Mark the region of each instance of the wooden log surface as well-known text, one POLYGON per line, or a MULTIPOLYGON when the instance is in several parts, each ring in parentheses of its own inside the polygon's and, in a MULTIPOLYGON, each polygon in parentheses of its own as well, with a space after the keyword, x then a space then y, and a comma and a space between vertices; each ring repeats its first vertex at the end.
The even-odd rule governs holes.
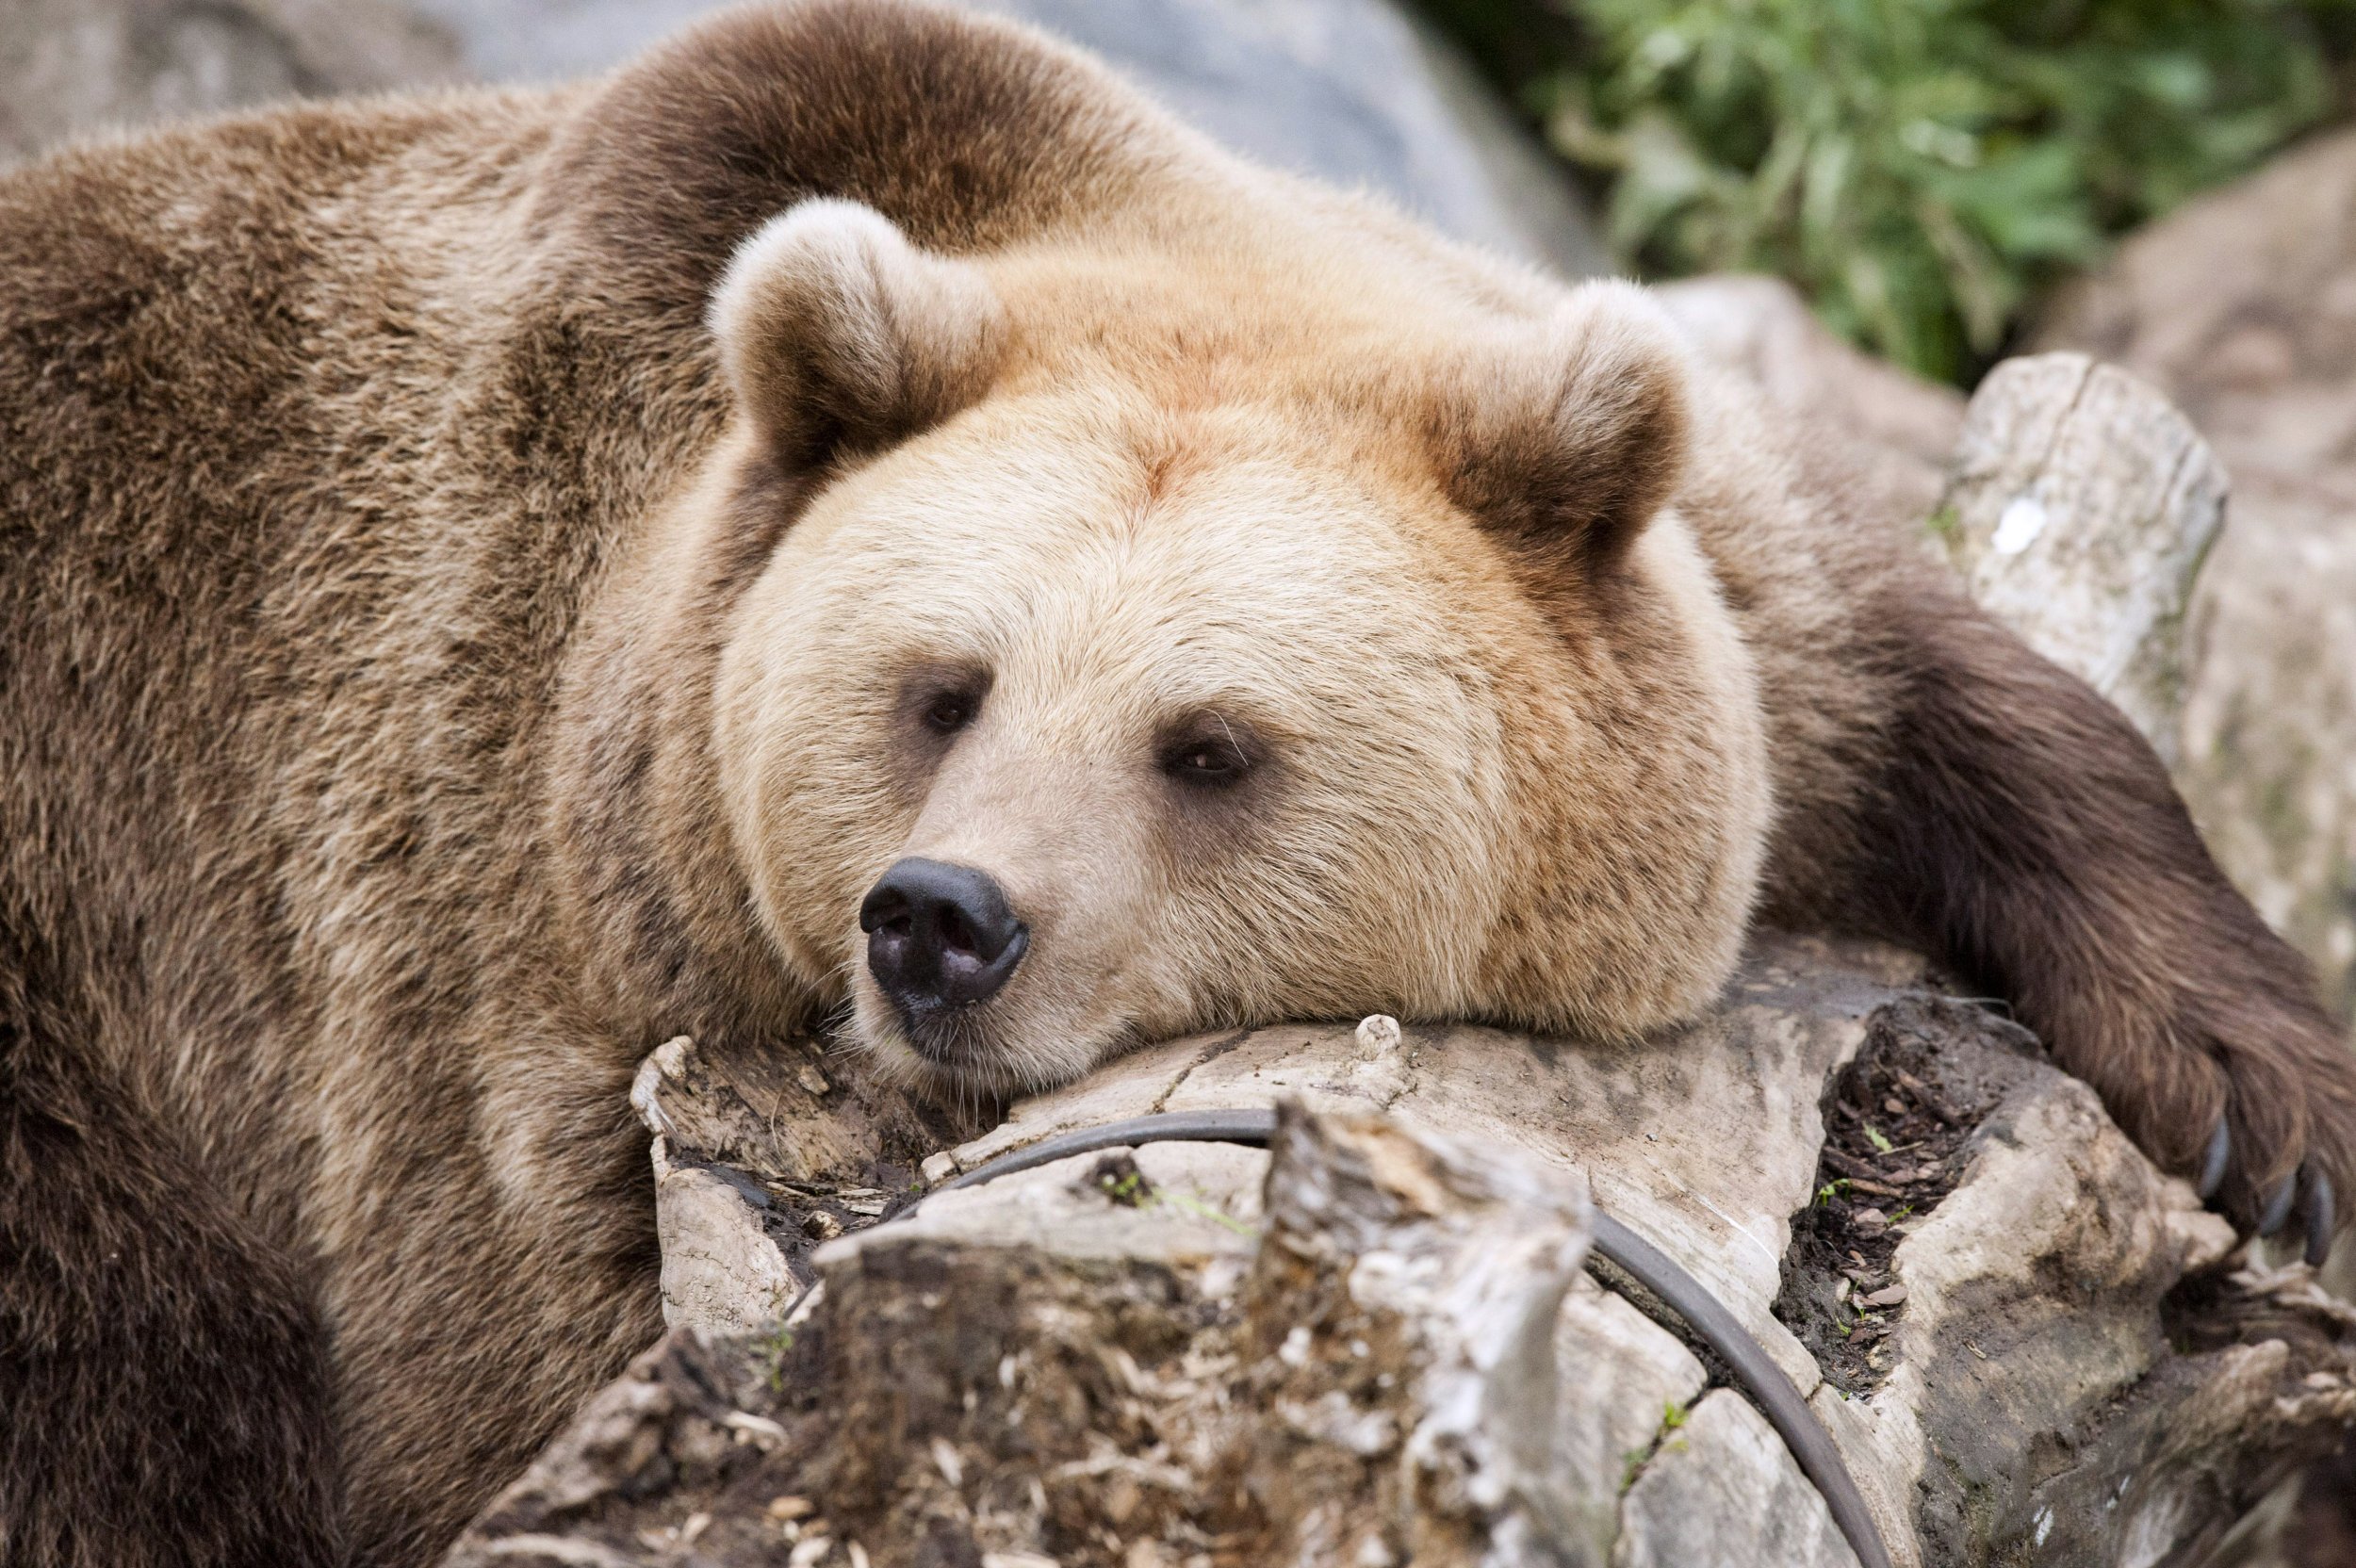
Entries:
POLYGON ((769 1126, 774 1074, 678 1047, 651 1073, 673 1164, 702 1169, 696 1141, 738 1139, 724 1186, 740 1210, 728 1246, 712 1246, 709 1193, 663 1209, 666 1254, 737 1252, 721 1277, 673 1297, 681 1326, 460 1544, 453 1565, 534 1560, 535 1542, 574 1542, 548 1560, 766 1562, 826 1539, 808 1563, 956 1561, 1079 1564, 1322 1562, 1849 1563, 1824 1507, 1745 1396, 1613 1277, 1576 1271, 1586 1192, 1709 1282, 1804 1387, 1861 1485, 1900 1563, 2184 1561, 2356 1414, 2356 1315, 2314 1290, 2306 1271, 2226 1267, 2232 1235, 2128 1145, 2085 1087, 2039 1060, 2033 1041, 1987 1008, 1933 992, 1890 951, 1767 939, 1712 1018, 1647 1046, 1608 1050, 1469 1027, 1371 1031, 1324 1024, 1178 1042, 1121 1060, 934 1162, 936 1176, 1052 1134, 1150 1110, 1295 1102, 1417 1162, 1476 1177, 1379 1182, 1394 1210, 1353 1229, 1296 1196, 1331 1171, 1279 1171, 1257 1150, 1174 1144, 1078 1158, 926 1202, 912 1216, 804 1253, 769 1236, 881 1190, 872 1170, 813 1184, 779 1120, 779 1168, 742 1145, 742 1129, 769 1126), (789 1331, 776 1325, 789 1294, 820 1278, 826 1288, 789 1331), (681 1377, 702 1391, 692 1412, 651 1391, 681 1377), (1531 1349, 1531 1314, 1545 1313, 1547 1355, 1531 1349))

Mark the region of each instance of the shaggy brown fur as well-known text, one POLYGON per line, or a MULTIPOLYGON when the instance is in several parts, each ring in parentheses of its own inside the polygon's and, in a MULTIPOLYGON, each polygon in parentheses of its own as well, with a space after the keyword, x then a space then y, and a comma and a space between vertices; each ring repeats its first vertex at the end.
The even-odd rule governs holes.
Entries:
MULTIPOLYGON (((1527 841, 1501 874, 1536 880, 1473 978, 1498 1014, 1574 1017, 1557 986, 1567 941, 1624 1027, 1690 1005, 1723 956, 1681 959, 1631 912, 1742 906, 1749 883, 1693 848, 1747 823, 1740 728, 1763 717, 1777 811, 1765 890, 1774 915, 1900 927, 1989 979, 2165 1164, 2189 1170, 2221 1110, 2234 1133, 2227 1203, 2244 1220, 2303 1157, 2356 1194, 2356 1082, 2294 959, 2218 877, 2149 751, 2113 712, 1917 569, 1895 534, 1851 522, 1738 399, 1630 347, 1605 314, 1553 349, 1561 289, 1443 246, 1383 213, 1240 168, 1161 119, 1085 63, 1008 28, 887 5, 828 1, 722 22, 602 85, 298 109, 59 155, 0 179, 0 1560, 28 1564, 421 1562, 658 1324, 643 1146, 625 1107, 632 1064, 670 1034, 753 1039, 810 1023, 842 997, 779 961, 714 783, 717 665, 772 555, 853 458, 974 395, 999 363, 993 327, 977 375, 811 402, 809 382, 762 380, 738 417, 704 315, 738 243, 803 197, 863 202, 929 255, 996 257, 1049 240, 1259 266, 1270 286, 1346 252, 1392 301, 1446 300, 1421 352, 1366 337, 1368 370, 1335 393, 1333 344, 1284 362, 1182 320, 1141 385, 1222 397, 1211 362, 1269 382, 1380 484, 1473 509, 1457 551, 1474 604, 1553 629, 1546 691, 1585 683, 1583 753, 1528 713, 1508 723, 1527 841), (1759 686, 1713 745, 1699 616, 1724 591, 1759 686), (1500 430, 1446 387, 1458 375, 1524 411, 1500 430), (1441 352, 1482 319, 1498 346, 1475 373, 1441 352), (1620 817, 1574 788, 1604 760, 1620 817), (1644 519, 1672 492, 1684 534, 1644 519)), ((1071 353, 1122 353, 1123 308, 1073 296, 1071 353)), ((990 273, 1010 300, 1043 283, 1010 261, 990 273)))

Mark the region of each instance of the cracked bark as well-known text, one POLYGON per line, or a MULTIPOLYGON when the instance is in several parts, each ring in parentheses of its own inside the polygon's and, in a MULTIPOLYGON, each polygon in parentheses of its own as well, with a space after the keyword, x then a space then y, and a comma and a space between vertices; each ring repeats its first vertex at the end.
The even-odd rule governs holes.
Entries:
MULTIPOLYGON (((2295 1462, 2326 1451, 2356 1411, 2356 1323, 2295 1271, 2227 1270, 2231 1235, 2126 1143, 2084 1087, 2045 1064, 2021 1030, 1926 989, 1911 960, 1883 948, 1767 938, 1714 1017, 1641 1050, 1596 1050, 1494 1030, 1411 1027, 1371 1052, 1354 1028, 1321 1024, 1171 1043, 1038 1101, 934 1166, 969 1168, 1001 1150, 1148 1110, 1283 1102, 1301 1107, 1277 1152, 1175 1144, 1074 1159, 926 1201, 914 1214, 774 1266, 825 1286, 790 1328, 675 1300, 682 1327, 559 1442, 454 1551, 450 1561, 761 1562, 914 1564, 1612 1563, 1849 1563, 1821 1501, 1744 1397, 1636 1300, 1579 1268, 1587 1192, 1671 1251, 1741 1315, 1812 1397, 1904 1563, 2190 1561, 2295 1462), (1786 1268, 1792 1222, 1824 1186, 1823 1086, 1904 1035, 1967 1075, 1934 1085, 1969 1117, 1952 1191, 1898 1224, 1887 1369, 1872 1391, 1844 1396, 1785 1322, 1827 1281, 1786 1268)), ((699 1128, 756 1125, 760 1098, 681 1047, 649 1079, 671 1161, 693 1157, 699 1128)), ((667 1252, 712 1257, 707 1190, 663 1211, 667 1252)), ((740 1179, 765 1191, 809 1186, 807 1159, 780 1126, 781 1175, 739 1144, 740 1179)))

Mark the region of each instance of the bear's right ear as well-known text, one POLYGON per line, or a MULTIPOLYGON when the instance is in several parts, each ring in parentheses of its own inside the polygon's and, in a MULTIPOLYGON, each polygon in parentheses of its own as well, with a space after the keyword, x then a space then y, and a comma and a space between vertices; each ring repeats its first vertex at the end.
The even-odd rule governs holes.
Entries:
POLYGON ((972 265, 919 251, 888 218, 848 200, 818 199, 801 203, 772 220, 739 248, 713 296, 709 318, 734 394, 780 462, 798 469, 839 455, 876 450, 935 424, 979 400, 998 366, 1006 339, 1005 309, 987 278, 972 265))
POLYGON ((1681 338, 1661 307, 1634 285, 1607 282, 1584 285, 1538 330, 1516 329, 1510 343, 1488 345, 1466 360, 1453 395, 1441 410, 1440 449, 1448 488, 1456 501, 1550 580, 1609 580, 1651 519, 1673 496, 1684 470, 1688 438, 1688 370, 1681 338))

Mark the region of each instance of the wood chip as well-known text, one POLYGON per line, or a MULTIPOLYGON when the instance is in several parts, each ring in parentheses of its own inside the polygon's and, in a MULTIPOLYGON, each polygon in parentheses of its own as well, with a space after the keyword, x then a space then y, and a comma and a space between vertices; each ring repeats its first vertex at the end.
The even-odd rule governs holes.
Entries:
POLYGON ((963 1467, 961 1458, 955 1446, 943 1438, 937 1436, 931 1440, 930 1450, 936 1466, 952 1490, 962 1486, 963 1467))
POLYGON ((1822 1152, 1823 1161, 1842 1175, 1851 1178, 1871 1178, 1878 1174, 1878 1168, 1862 1159, 1844 1151, 1828 1145, 1822 1152))
POLYGON ((1899 1070, 1894 1075, 1898 1083, 1911 1094, 1940 1121, 1951 1127, 1962 1125, 1964 1118, 1921 1080, 1903 1070, 1899 1070))

